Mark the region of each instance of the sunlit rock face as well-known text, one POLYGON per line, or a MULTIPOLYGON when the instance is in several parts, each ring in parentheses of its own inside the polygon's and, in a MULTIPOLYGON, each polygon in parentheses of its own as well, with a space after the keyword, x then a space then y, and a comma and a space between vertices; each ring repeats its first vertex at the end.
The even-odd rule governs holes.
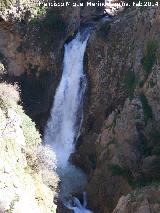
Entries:
POLYGON ((39 9, 36 5, 36 8, 33 3, 29 1, 25 1, 25 8, 22 3, 19 8, 13 7, 9 11, 9 16, 7 8, 5 11, 0 11, 0 51, 8 67, 7 71, 10 76, 15 77, 20 82, 22 90, 22 98, 26 109, 39 126, 40 130, 43 132, 48 116, 55 90, 59 82, 62 70, 62 66, 64 49, 64 43, 73 37, 82 23, 92 22, 94 18, 99 18, 103 13, 103 8, 91 7, 50 7, 48 12, 46 14, 46 8, 39 9))
POLYGON ((155 171, 159 171, 159 147, 158 143, 159 139, 159 127, 160 123, 159 116, 159 58, 158 54, 159 50, 159 30, 156 29, 160 21, 159 17, 160 11, 158 7, 141 10, 137 8, 130 8, 112 20, 110 24, 104 23, 96 32, 91 35, 86 53, 86 68, 89 80, 88 91, 88 97, 86 104, 84 119, 83 132, 78 142, 77 151, 72 157, 74 163, 84 169, 90 177, 87 189, 90 205, 95 212, 111 212, 115 207, 121 195, 125 195, 133 190, 136 184, 145 185, 152 182, 153 179, 159 180, 159 174, 155 171))
MULTIPOLYGON (((56 190, 58 182, 58 177, 55 173, 44 173, 45 170, 41 171, 38 168, 40 164, 37 165, 38 159, 37 157, 42 151, 37 149, 41 142, 39 133, 35 130, 35 125, 32 121, 24 112, 20 106, 19 107, 15 101, 17 97, 17 93, 13 86, 1 83, 0 86, 0 131, 0 198, 0 212, 33 212, 39 213, 44 212, 48 213, 52 212, 56 212, 56 205, 52 202, 56 194, 56 190), (48 180, 45 176, 45 174, 49 175, 52 180, 51 185, 55 187, 49 188, 48 180), (55 178, 51 178, 52 175, 55 178), (30 129, 27 130, 28 126, 30 129), (53 184, 53 179, 55 181, 53 184)), ((41 154, 41 161, 43 156, 45 156, 41 154)), ((45 160, 48 158, 46 154, 45 160)), ((42 149, 43 151, 46 149, 42 149)))
POLYGON ((137 211, 141 213, 146 212, 151 212, 151 211, 155 212, 159 212, 160 210, 160 206, 157 198, 159 197, 160 193, 159 187, 154 185, 152 186, 143 188, 143 189, 133 191, 132 194, 127 195, 120 198, 116 207, 113 212, 114 213, 119 213, 123 212, 126 213, 131 211, 135 212, 137 211))
MULTIPOLYGON (((139 201, 135 210, 132 201, 127 200, 126 194, 131 194, 137 185, 142 187, 152 181, 159 181, 159 150, 160 104, 159 83, 160 79, 159 72, 159 36, 160 12, 159 8, 149 7, 151 8, 134 8, 128 9, 123 13, 114 18, 109 24, 104 21, 96 29, 89 40, 89 44, 85 56, 85 67, 87 72, 88 84, 87 96, 85 104, 84 122, 82 128, 82 134, 76 147, 76 153, 72 155, 71 160, 88 174, 89 179, 89 183, 86 189, 88 194, 90 208, 94 211, 100 213, 116 211, 128 211, 126 204, 131 210, 140 211, 148 211, 149 208, 156 212, 159 212, 159 205, 154 196, 153 197, 154 201, 150 203, 145 198, 139 201)), ((112 8, 95 8, 93 9, 85 7, 81 9, 77 8, 59 9, 51 9, 53 13, 45 18, 36 17, 31 21, 31 15, 25 15, 19 23, 12 19, 2 18, 0 21, 0 50, 3 62, 3 66, 7 63, 9 76, 20 76, 24 104, 28 111, 40 126, 42 131, 46 123, 53 98, 62 73, 63 47, 66 40, 70 41, 74 34, 78 29, 81 23, 89 23, 102 17, 105 11, 113 15, 118 12, 112 8), (54 13, 62 25, 53 24, 51 30, 47 25, 49 19, 54 13)), ((21 138, 22 146, 24 141, 20 130, 17 138, 21 138)), ((155 189, 153 195, 159 196, 159 189, 155 189)), ((153 193, 147 191, 147 195, 150 199, 153 193)), ((11 169, 6 167, 6 172, 11 169)), ((85 206, 81 205, 82 210, 85 206)), ((4 67, 1 68, 3 73, 4 67)))

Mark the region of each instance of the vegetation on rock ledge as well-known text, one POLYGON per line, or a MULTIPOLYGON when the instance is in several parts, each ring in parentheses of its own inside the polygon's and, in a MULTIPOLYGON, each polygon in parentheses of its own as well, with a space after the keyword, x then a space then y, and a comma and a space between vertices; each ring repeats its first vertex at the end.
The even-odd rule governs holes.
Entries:
POLYGON ((49 147, 42 145, 40 135, 36 129, 35 124, 25 113, 22 108, 18 103, 20 100, 18 87, 5 83, 0 83, 0 121, 1 119, 0 128, 0 154, 1 158, 0 173, 0 177, 1 181, 0 186, 0 190, 9 196, 3 197, 3 193, 0 193, 0 211, 5 212, 22 212, 24 201, 26 202, 28 213, 34 208, 37 209, 43 209, 43 212, 56 212, 56 208, 53 202, 54 196, 56 196, 57 187, 59 179, 55 171, 56 169, 56 160, 54 154, 49 147), (37 197, 42 200, 41 204, 37 201, 37 197))

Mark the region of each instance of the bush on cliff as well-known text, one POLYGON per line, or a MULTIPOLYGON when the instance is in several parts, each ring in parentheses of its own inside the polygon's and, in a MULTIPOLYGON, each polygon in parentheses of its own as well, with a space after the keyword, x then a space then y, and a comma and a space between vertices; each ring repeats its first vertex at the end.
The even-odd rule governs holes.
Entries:
POLYGON ((21 117, 22 121, 22 127, 25 139, 27 145, 40 144, 41 142, 40 135, 38 131, 36 129, 35 123, 32 121, 30 117, 26 115, 22 107, 21 106, 17 106, 16 111, 21 117))
MULTIPOLYGON (((52 189, 53 194, 56 194, 57 184, 58 186, 59 179, 56 173, 56 159, 55 155, 52 151, 48 146, 42 145, 41 137, 39 133, 36 129, 35 123, 33 122, 31 118, 26 115, 22 107, 17 103, 20 101, 19 90, 18 86, 5 83, 0 83, 0 108, 2 116, 1 115, 2 128, 0 128, 0 134, 3 140, 6 144, 10 144, 15 143, 15 138, 13 138, 13 135, 9 135, 11 131, 15 133, 15 135, 19 131, 18 128, 22 129, 25 140, 25 144, 23 152, 26 158, 27 164, 26 170, 32 175, 38 175, 42 177, 43 183, 52 189), (10 109, 18 117, 20 117, 20 122, 17 127, 15 123, 16 121, 7 116, 10 109), (6 123, 8 127, 7 135, 4 135, 3 132, 6 128, 6 123), (2 120, 3 117, 3 122, 2 120)), ((17 141, 15 146, 19 147, 18 143, 21 144, 21 141, 17 141)))
POLYGON ((134 183, 134 180, 132 174, 129 169, 125 168, 123 168, 117 164, 110 164, 108 168, 111 172, 113 176, 114 175, 121 176, 127 179, 128 183, 131 185, 135 184, 134 183))
POLYGON ((158 45, 156 41, 149 41, 147 45, 146 52, 144 56, 141 61, 142 66, 143 66, 145 77, 145 79, 147 79, 149 74, 151 73, 154 63, 155 65, 156 59, 156 54, 158 45))
POLYGON ((102 25, 97 33, 98 37, 104 41, 108 40, 107 39, 107 35, 109 31, 111 26, 110 25, 107 21, 106 23, 105 23, 102 25))
POLYGON ((148 120, 153 118, 153 115, 152 110, 145 95, 143 93, 140 97, 140 98, 142 104, 144 116, 144 120, 147 125, 148 120))
POLYGON ((13 0, 2 0, 0 3, 0 10, 5 9, 3 8, 7 8, 12 4, 13 0))
POLYGON ((133 70, 129 69, 126 73, 124 77, 124 81, 125 87, 127 91, 130 98, 134 97, 133 96, 136 84, 135 81, 136 77, 135 79, 135 74, 133 70))
POLYGON ((61 16, 60 15, 60 14, 53 12, 55 11, 49 10, 48 11, 46 15, 46 17, 44 21, 44 26, 46 29, 46 30, 50 31, 54 30, 55 31, 63 31, 65 28, 65 24, 61 16))
POLYGON ((2 108, 4 110, 10 107, 11 108, 12 108, 16 107, 18 102, 19 102, 20 99, 19 94, 19 89, 17 85, 15 84, 14 86, 10 84, 4 83, 0 83, 0 108, 2 108))
MULTIPOLYGON (((45 33, 49 32, 49 33, 53 31, 56 32, 64 32, 65 28, 65 23, 60 14, 54 11, 55 10, 47 9, 45 14, 46 15, 42 17, 42 16, 44 9, 40 9, 40 6, 39 8, 39 14, 42 14, 37 17, 33 17, 35 18, 31 19, 30 24, 36 26, 41 29, 41 32, 44 37, 45 35, 45 33)), ((47 34, 46 36, 48 36, 47 34)))
POLYGON ((56 157, 54 153, 49 146, 40 145, 36 145, 34 146, 27 146, 26 153, 26 157, 28 166, 29 166, 34 173, 40 173, 42 174, 43 182, 50 187, 55 190, 56 190, 59 180, 59 179, 55 171, 56 169, 56 157))
POLYGON ((65 35, 66 27, 66 23, 61 14, 56 11, 49 9, 47 9, 45 13, 45 16, 41 17, 34 17, 34 18, 30 20, 29 25, 30 31, 35 33, 31 35, 33 35, 35 40, 40 44, 42 51, 43 49, 43 54, 46 53, 48 54, 52 46, 57 45, 57 41, 61 40, 65 35), (36 28, 36 33, 35 31, 36 28), (56 39, 59 38, 58 40, 56 39))

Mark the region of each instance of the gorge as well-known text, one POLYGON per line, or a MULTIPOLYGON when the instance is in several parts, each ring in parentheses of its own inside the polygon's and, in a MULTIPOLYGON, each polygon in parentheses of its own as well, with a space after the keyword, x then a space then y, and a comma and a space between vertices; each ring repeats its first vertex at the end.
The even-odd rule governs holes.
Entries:
MULTIPOLYGON (((30 0, 19 0, 19 6, 16 6, 16 0, 5 0, 0 3, 0 139, 0 212, 30 213, 91 213, 160 213, 160 207, 160 102, 160 35, 160 10, 158 6, 144 7, 128 7, 119 9, 106 7, 87 7, 85 0, 77 1, 78 6, 83 3, 84 7, 45 7, 36 4, 30 0), (112 18, 106 18, 106 12, 113 16, 112 18), (94 30, 90 32, 90 26, 94 26, 94 30)), ((134 2, 130 0, 125 0, 126 4, 134 2)), ((105 2, 92 0, 92 3, 105 2)), ((116 4, 119 0, 111 0, 116 4)), ((47 1, 53 4, 53 0, 47 1)))

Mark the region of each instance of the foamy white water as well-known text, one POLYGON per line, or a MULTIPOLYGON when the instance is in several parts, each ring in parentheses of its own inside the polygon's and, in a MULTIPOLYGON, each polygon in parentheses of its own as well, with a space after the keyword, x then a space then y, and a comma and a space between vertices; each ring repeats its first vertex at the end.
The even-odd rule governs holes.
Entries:
POLYGON ((75 197, 72 199, 72 203, 70 203, 68 204, 68 208, 72 210, 76 213, 94 213, 92 212, 86 208, 87 204, 86 194, 84 192, 83 194, 83 198, 84 200, 82 205, 79 200, 75 197))
MULTIPOLYGON (((51 117, 49 120, 45 131, 44 140, 45 143, 50 145, 55 153, 56 154, 58 171, 60 178, 62 182, 61 191, 61 196, 63 200, 72 192, 78 191, 78 188, 82 188, 85 182, 85 177, 83 173, 75 167, 68 162, 71 153, 74 152, 75 146, 76 141, 80 130, 83 117, 83 98, 86 86, 86 80, 83 68, 83 63, 84 55, 89 34, 87 33, 78 33, 76 37, 69 43, 65 45, 65 50, 64 57, 62 78, 58 87, 55 94, 53 106, 51 112, 51 117)), ((72 199, 73 206, 66 205, 76 213, 92 213, 86 209, 86 205, 82 205, 76 197, 72 199)))
POLYGON ((68 163, 68 159, 70 155, 74 150, 74 143, 79 131, 80 121, 82 117, 82 112, 81 114, 82 109, 83 95, 86 83, 85 79, 85 75, 83 69, 83 62, 84 54, 88 38, 88 36, 82 41, 80 33, 78 33, 75 39, 73 39, 70 43, 65 45, 65 49, 63 69, 62 77, 59 85, 55 95, 53 107, 51 111, 51 117, 47 125, 45 133, 44 141, 51 146, 54 150, 56 154, 58 163, 58 167, 66 167, 68 163))

